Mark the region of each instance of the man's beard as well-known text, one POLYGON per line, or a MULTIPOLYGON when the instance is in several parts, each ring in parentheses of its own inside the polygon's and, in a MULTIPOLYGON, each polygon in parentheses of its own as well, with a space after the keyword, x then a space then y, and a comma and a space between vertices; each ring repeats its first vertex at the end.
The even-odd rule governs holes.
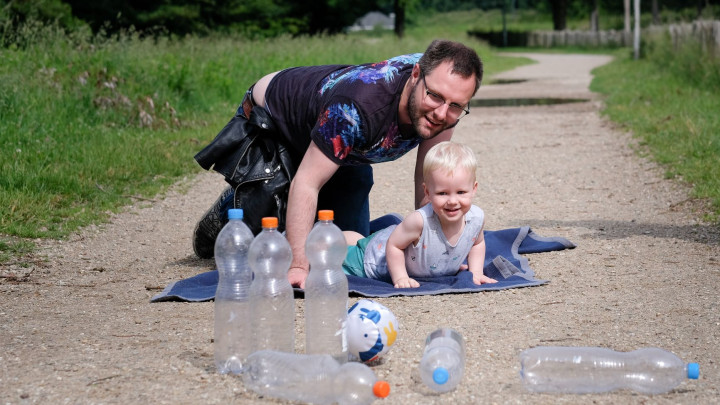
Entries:
POLYGON ((423 114, 419 112, 418 98, 415 94, 420 83, 419 79, 413 87, 411 91, 407 108, 413 130, 423 139, 430 139, 436 136, 441 132, 449 127, 448 125, 443 126, 443 128, 439 129, 435 132, 428 133, 429 129, 426 127, 421 126, 421 119, 423 118, 423 114), (424 132, 420 130, 424 128, 424 132))

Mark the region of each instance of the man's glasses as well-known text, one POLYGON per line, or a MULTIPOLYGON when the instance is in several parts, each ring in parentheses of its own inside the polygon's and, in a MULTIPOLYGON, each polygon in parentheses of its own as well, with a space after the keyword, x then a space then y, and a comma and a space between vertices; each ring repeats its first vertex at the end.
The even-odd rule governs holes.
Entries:
POLYGON ((458 120, 470 113, 469 109, 456 103, 447 103, 445 99, 438 94, 430 90, 427 85, 424 74, 421 72, 423 82, 426 89, 425 92, 424 102, 430 107, 434 109, 438 108, 444 104, 448 104, 447 115, 449 118, 458 120))

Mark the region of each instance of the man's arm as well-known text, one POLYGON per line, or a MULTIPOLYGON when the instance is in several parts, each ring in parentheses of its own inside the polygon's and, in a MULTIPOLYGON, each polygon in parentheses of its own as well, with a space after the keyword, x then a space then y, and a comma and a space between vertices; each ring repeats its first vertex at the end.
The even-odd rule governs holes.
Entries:
POLYGON ((423 227, 423 219, 421 214, 417 212, 411 212, 393 231, 388 240, 386 248, 386 257, 389 273, 396 288, 414 288, 419 287, 419 283, 415 280, 409 277, 405 263, 405 256, 404 251, 410 244, 415 242, 421 236, 423 227))
POLYGON ((422 171, 424 159, 427 151, 439 142, 448 141, 451 139, 454 127, 446 130, 434 137, 430 139, 422 141, 418 146, 416 162, 414 174, 415 190, 415 210, 425 205, 429 202, 425 197, 422 185, 423 183, 423 176, 422 171))
POLYGON ((288 274, 288 279, 293 286, 304 288, 309 269, 309 264, 305 255, 305 243, 308 235, 313 225, 317 209, 318 195, 320 190, 337 170, 339 166, 324 155, 312 140, 304 156, 292 181, 290 186, 286 219, 286 235, 292 250, 293 258, 288 274))

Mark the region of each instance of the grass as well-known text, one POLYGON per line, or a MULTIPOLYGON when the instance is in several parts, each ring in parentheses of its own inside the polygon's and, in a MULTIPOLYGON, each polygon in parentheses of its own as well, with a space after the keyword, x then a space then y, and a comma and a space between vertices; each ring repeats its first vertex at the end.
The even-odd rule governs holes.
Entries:
POLYGON ((720 61, 704 54, 697 48, 690 45, 674 52, 669 44, 645 45, 650 49, 644 58, 633 60, 628 49, 617 53, 615 62, 595 70, 591 89, 607 95, 605 114, 612 120, 621 124, 631 131, 651 157, 664 167, 667 178, 675 178, 692 186, 692 197, 709 201, 712 211, 707 214, 707 220, 717 222, 720 211, 720 129, 720 61))
MULTIPOLYGON (((533 9, 520 9, 505 14, 505 26, 508 31, 553 31, 553 20, 550 14, 542 13, 533 9)), ((471 27, 472 30, 481 31, 492 31, 497 32, 503 29, 502 11, 498 9, 493 9, 477 15, 471 27)), ((599 21, 599 30, 623 29, 624 24, 623 17, 613 15, 601 14, 599 21)), ((591 27, 589 18, 578 18, 568 17, 566 21, 566 30, 587 30, 591 27)))
POLYGON ((363 63, 377 61, 404 53, 422 52, 433 38, 441 37, 463 41, 476 49, 484 60, 487 76, 526 62, 512 58, 498 57, 485 45, 465 35, 469 23, 443 24, 439 20, 433 28, 410 28, 403 39, 396 39, 391 32, 378 32, 332 37, 280 38, 250 41, 237 37, 142 38, 132 31, 108 39, 85 32, 66 34, 54 27, 29 24, 0 38, 9 46, 0 50, 0 146, 3 150, 0 170, 0 263, 27 252, 33 238, 63 238, 82 227, 106 221, 109 216, 136 201, 154 198, 185 177, 201 171, 192 156, 212 139, 232 115, 245 90, 264 74, 290 66, 338 63, 363 63))

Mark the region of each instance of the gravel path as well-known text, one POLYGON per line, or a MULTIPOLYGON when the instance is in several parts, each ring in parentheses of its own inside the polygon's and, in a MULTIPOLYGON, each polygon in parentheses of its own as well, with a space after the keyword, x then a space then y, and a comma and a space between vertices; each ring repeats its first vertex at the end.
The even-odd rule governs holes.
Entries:
MULTIPOLYGON (((379 403, 396 404, 495 403, 541 404, 574 403, 625 404, 720 404, 720 307, 720 230, 697 220, 700 216, 684 187, 662 178, 663 171, 634 152, 631 136, 599 117, 601 100, 588 90, 592 69, 609 61, 605 56, 524 54, 538 62, 495 77, 514 83, 482 86, 478 98, 547 97, 587 98, 587 102, 549 106, 476 108, 459 126, 454 140, 468 144, 478 152, 480 189, 475 202, 486 211, 488 230, 528 225, 543 236, 564 236, 578 245, 575 250, 527 255, 538 277, 551 283, 537 287, 483 293, 378 299, 400 319, 399 339, 374 372, 392 384, 391 397, 379 403), (649 397, 626 392, 587 396, 529 394, 520 386, 518 352, 537 345, 602 346, 624 351, 645 347, 661 347, 702 365, 700 380, 686 382, 669 394, 649 397), (454 327, 465 336, 468 351, 465 379, 455 392, 437 396, 419 384, 418 365, 425 335, 438 326, 454 327)), ((193 257, 190 238, 195 223, 225 185, 219 175, 201 172, 154 201, 143 201, 99 227, 91 227, 63 242, 42 241, 42 252, 49 260, 26 268, 0 267, 0 404, 124 403, 182 404, 277 403, 246 391, 238 377, 216 375, 212 358, 212 303, 149 303, 149 299, 169 283, 213 268, 213 262, 193 257)), ((392 211, 408 214, 412 209, 413 153, 401 160, 375 167, 376 185, 370 199, 373 217, 392 211)), ((297 300, 297 348, 301 352, 304 340, 301 298, 297 300)))

